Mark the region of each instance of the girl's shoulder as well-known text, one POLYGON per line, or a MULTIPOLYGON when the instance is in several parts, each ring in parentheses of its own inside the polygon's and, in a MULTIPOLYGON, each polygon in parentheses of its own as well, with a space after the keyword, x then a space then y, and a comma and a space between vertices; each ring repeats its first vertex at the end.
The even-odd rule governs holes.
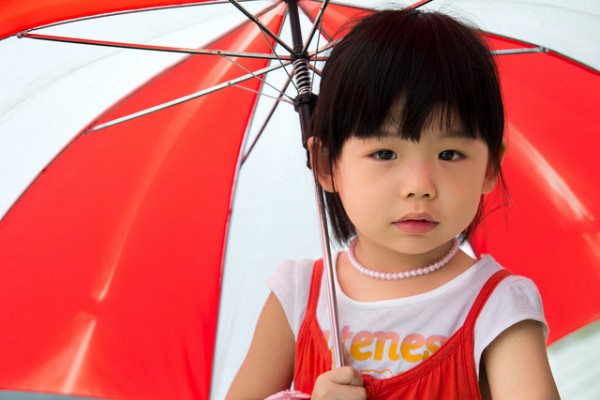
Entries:
MULTIPOLYGON (((542 324, 546 337, 548 330, 545 318, 541 296, 535 283, 529 278, 514 274, 501 281, 490 296, 482 310, 475 327, 476 349, 482 351, 499 335, 505 330, 517 323, 526 320, 535 320, 542 324)), ((491 256, 487 256, 495 270, 503 269, 491 256)))
MULTIPOLYGON (((489 309, 496 308, 504 308, 508 307, 539 310, 543 310, 541 299, 538 288, 531 278, 515 274, 511 274, 501 281, 491 295, 485 307, 489 309)), ((486 280, 497 271, 505 268, 496 261, 492 256, 487 255, 481 260, 485 262, 486 269, 482 268, 483 276, 486 280)))
MULTIPOLYGON (((516 299, 524 296, 532 299, 539 299, 539 292, 535 284, 530 278, 513 273, 499 263, 490 255, 484 255, 470 268, 463 274, 468 276, 465 283, 471 285, 477 281, 477 287, 483 287, 485 283, 489 279, 497 272, 501 270, 507 269, 511 274, 504 278, 498 285, 490 297, 490 301, 485 304, 491 304, 495 302, 495 298, 501 297, 505 299, 512 298, 516 299)), ((540 301, 539 306, 542 306, 540 301)))
POLYGON ((310 280, 315 260, 309 259, 300 259, 296 260, 286 260, 281 263, 278 267, 274 273, 269 279, 269 281, 276 279, 283 278, 287 279, 290 278, 306 280, 306 279, 310 280))
POLYGON ((282 305, 291 328, 293 332, 298 332, 300 326, 304 318, 309 291, 313 268, 315 260, 307 259, 302 259, 298 260, 286 260, 278 267, 274 274, 267 279, 267 284, 282 305))

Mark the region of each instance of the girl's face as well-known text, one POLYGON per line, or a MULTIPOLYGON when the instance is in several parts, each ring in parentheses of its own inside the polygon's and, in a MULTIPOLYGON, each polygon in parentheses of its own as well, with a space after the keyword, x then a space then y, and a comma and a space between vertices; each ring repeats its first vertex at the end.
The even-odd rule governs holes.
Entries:
POLYGON ((472 221, 478 209, 482 194, 490 192, 494 187, 496 174, 489 166, 487 145, 483 141, 460 136, 456 130, 441 128, 438 122, 425 127, 418 142, 402 139, 392 132, 381 137, 362 139, 351 136, 344 144, 341 154, 332 171, 335 188, 350 219, 356 228, 363 255, 369 247, 380 255, 364 262, 383 263, 391 256, 400 253, 428 260, 437 256, 450 240, 462 232, 472 221))

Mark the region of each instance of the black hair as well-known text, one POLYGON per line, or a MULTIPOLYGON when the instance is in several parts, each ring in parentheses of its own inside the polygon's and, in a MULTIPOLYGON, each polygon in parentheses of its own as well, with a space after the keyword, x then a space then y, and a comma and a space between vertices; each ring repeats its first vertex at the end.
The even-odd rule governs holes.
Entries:
MULTIPOLYGON (((504 112, 497 69, 491 53, 479 31, 442 13, 406 9, 379 11, 359 21, 345 37, 334 46, 322 72, 319 96, 313 112, 313 132, 329 152, 330 168, 338 160, 344 143, 351 136, 363 138, 383 135, 383 125, 390 122, 390 116, 398 125, 398 133, 402 138, 419 141, 422 129, 436 116, 442 115, 442 122, 450 126, 457 118, 464 136, 481 139, 487 144, 492 168, 503 185, 500 163, 504 126, 504 112)), ((325 201, 334 235, 338 242, 347 242, 356 232, 337 194, 325 192, 325 201)), ((462 234, 462 239, 468 238, 481 218, 482 208, 482 203, 473 222, 462 234)))

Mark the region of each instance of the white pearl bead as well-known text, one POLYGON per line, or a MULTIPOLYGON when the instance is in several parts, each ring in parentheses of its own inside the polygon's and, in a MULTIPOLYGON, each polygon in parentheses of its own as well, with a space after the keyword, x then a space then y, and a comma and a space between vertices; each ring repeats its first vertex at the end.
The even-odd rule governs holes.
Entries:
POLYGON ((454 239, 452 248, 451 249, 446 256, 434 263, 428 266, 407 271, 395 273, 384 273, 368 269, 359 263, 354 254, 354 249, 356 245, 357 238, 356 237, 350 242, 347 254, 351 264, 359 273, 373 278, 385 280, 394 280, 403 279, 425 275, 435 271, 446 265, 456 254, 459 249, 460 244, 457 239, 454 239))

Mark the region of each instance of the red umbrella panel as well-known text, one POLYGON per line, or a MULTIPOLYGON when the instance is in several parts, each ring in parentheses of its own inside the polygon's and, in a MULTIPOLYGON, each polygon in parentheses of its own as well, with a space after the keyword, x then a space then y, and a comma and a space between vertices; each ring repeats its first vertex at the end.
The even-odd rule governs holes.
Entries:
MULTIPOLYGON (((261 80, 253 79, 235 87, 119 125, 95 132, 83 131, 49 164, 3 219, 0 232, 1 326, 13 328, 2 331, 2 360, 0 388, 122 398, 206 398, 209 392, 224 244, 233 183, 243 136, 253 110, 261 80)), ((100 117, 96 124, 236 78, 266 67, 269 60, 246 58, 233 62, 212 56, 195 56, 187 58, 161 73, 100 117)), ((274 45, 250 20, 208 46, 219 49, 234 47, 247 52, 268 53, 274 45)), ((261 23, 278 33, 286 7, 276 4, 260 15, 261 23)))
POLYGON ((549 343, 553 342, 579 328, 600 318, 600 222, 599 189, 596 184, 600 165, 595 155, 600 151, 599 127, 600 121, 596 103, 600 90, 599 72, 582 66, 551 52, 497 57, 501 76, 511 76, 502 83, 508 121, 508 147, 504 164, 504 171, 509 192, 508 205, 502 197, 491 197, 488 206, 489 214, 484 220, 473 243, 478 252, 491 254, 510 268, 532 278, 540 288, 546 314, 550 327, 549 343))
MULTIPOLYGON (((114 398, 205 398, 209 397, 220 290, 233 187, 240 163, 240 149, 256 107, 257 91, 265 88, 263 81, 251 77, 282 65, 264 58, 229 57, 194 54, 165 69, 119 101, 84 129, 48 164, 0 222, 0 325, 7 328, 0 335, 0 389, 61 393, 114 398), (222 84, 222 90, 98 131, 91 129, 103 123, 222 84)), ((498 58, 507 112, 509 146, 504 167, 511 198, 510 208, 504 208, 502 196, 490 200, 490 213, 473 243, 476 252, 489 252, 515 272, 533 277, 541 290, 550 324, 550 343, 600 316, 598 257, 598 190, 589 183, 595 182, 598 116, 592 104, 599 92, 598 71, 541 48, 495 35, 486 35, 498 58)), ((78 0, 40 1, 34 5, 23 1, 0 6, 1 37, 44 24, 109 12, 190 3, 185 1, 99 1, 92 4, 78 0)), ((261 12, 258 18, 268 31, 248 21, 207 44, 204 49, 269 54, 277 44, 268 32, 280 33, 287 5, 278 1, 261 12)), ((339 38, 347 27, 347 21, 369 11, 330 3, 322 19, 322 36, 328 40, 339 38)), ((300 9, 312 21, 318 20, 323 2, 301 0, 300 9)), ((282 132, 294 131, 296 146, 301 147, 296 118, 282 122, 282 132)), ((249 267, 262 262, 247 255, 249 267)), ((259 215, 253 230, 262 229, 259 215)))

